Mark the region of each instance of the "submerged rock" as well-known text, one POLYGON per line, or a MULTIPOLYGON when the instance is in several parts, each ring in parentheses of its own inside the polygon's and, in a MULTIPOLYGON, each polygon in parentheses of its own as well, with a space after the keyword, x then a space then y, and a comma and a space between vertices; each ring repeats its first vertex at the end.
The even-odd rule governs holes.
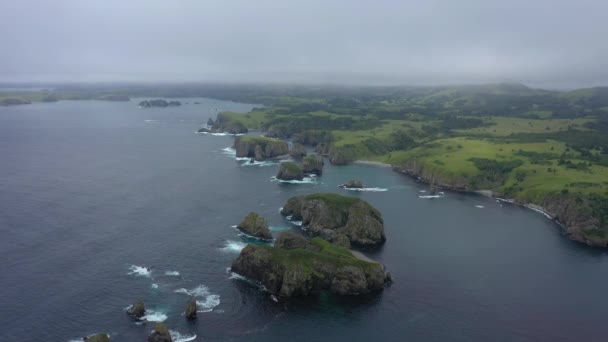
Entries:
POLYGON ((145 309, 144 302, 145 301, 141 300, 134 303, 128 310, 127 308, 127 313, 131 316, 137 318, 142 318, 145 314, 145 309))
POLYGON ((298 160, 301 159, 307 155, 307 152, 305 148, 302 144, 297 143, 293 143, 292 148, 289 153, 291 157, 298 160))
POLYGON ((276 178, 282 180, 302 180, 304 177, 304 173, 302 169, 296 164, 292 162, 285 162, 280 165, 276 178))
POLYGON ((272 236, 268 227, 267 221, 261 216, 255 212, 250 212, 244 219, 237 227, 239 229, 245 233, 252 236, 262 239, 267 240, 272 240, 272 236))
POLYGON ((169 331, 163 323, 156 323, 156 325, 155 329, 152 334, 148 337, 148 342, 172 342, 172 339, 169 331))
POLYGON ((109 335, 105 333, 101 333, 86 337, 82 339, 86 342, 109 342, 110 340, 109 335))
POLYGON ((302 164, 302 168, 304 173, 320 175, 322 174, 324 163, 323 159, 319 156, 313 155, 315 156, 307 156, 303 159, 302 164))
POLYGON ((187 304, 185 311, 185 317, 188 319, 192 320, 197 318, 197 305, 196 300, 193 296, 187 304))
POLYGON ((311 235, 324 237, 329 241, 342 243, 340 235, 346 236, 352 245, 364 247, 374 247, 384 243, 386 239, 384 231, 383 220, 380 212, 369 204, 361 199, 329 193, 321 193, 303 196, 298 196, 290 198, 281 211, 282 215, 287 216, 291 215, 292 219, 301 221, 311 235))
POLYGON ((288 231, 284 231, 279 233, 275 241, 274 247, 284 249, 290 249, 305 248, 308 244, 308 240, 303 236, 299 234, 292 232, 288 231))
POLYGON ((304 296, 318 293, 325 290, 341 295, 360 295, 383 289, 385 276, 382 265, 378 263, 365 261, 358 259, 351 254, 349 250, 335 246, 320 238, 312 238, 304 248, 289 249, 258 245, 249 245, 242 250, 239 256, 232 264, 232 271, 263 284, 270 293, 284 297, 299 296, 304 296))
POLYGON ((360 189, 364 187, 362 181, 352 179, 354 180, 350 180, 344 184, 340 185, 340 187, 354 189, 360 189))

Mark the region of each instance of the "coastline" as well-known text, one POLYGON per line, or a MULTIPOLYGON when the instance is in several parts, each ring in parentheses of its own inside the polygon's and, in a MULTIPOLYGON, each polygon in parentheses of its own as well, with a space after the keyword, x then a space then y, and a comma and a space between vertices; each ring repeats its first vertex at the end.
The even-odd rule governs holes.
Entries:
POLYGON ((374 161, 362 160, 358 160, 351 163, 361 165, 366 165, 378 167, 389 168, 390 168, 394 167, 390 164, 374 161))

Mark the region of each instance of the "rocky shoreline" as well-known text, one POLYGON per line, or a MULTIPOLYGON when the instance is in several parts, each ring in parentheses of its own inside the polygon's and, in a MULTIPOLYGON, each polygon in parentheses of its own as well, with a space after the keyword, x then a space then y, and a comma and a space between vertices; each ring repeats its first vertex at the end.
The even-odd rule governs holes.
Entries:
POLYGON ((546 196, 541 204, 526 202, 510 198, 505 198, 499 193, 489 190, 477 190, 473 189, 462 179, 453 180, 449 182, 442 181, 441 176, 433 173, 429 174, 425 174, 423 166, 414 161, 410 161, 401 166, 393 165, 392 167, 393 171, 405 174, 422 183, 434 186, 436 188, 451 191, 466 193, 472 193, 496 199, 496 200, 524 207, 542 214, 553 221, 561 227, 562 231, 567 238, 590 246, 599 247, 608 247, 608 239, 602 237, 592 238, 584 232, 589 231, 599 230, 599 221, 598 219, 580 212, 580 205, 576 204, 574 199, 570 198, 566 195, 546 196))

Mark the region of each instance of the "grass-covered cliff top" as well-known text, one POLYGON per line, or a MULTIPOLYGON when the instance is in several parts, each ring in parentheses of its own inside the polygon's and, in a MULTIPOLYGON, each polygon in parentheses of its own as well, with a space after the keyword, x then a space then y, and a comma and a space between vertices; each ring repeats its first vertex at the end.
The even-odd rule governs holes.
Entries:
POLYGON ((240 141, 240 142, 252 144, 264 145, 268 143, 271 143, 282 142, 278 139, 271 138, 260 136, 241 136, 236 139, 240 141))
POLYGON ((306 195, 301 197, 302 199, 307 200, 319 200, 323 201, 329 205, 341 210, 348 210, 351 206, 357 202, 362 201, 361 199, 353 197, 339 195, 334 193, 315 193, 317 194, 306 195))
POLYGON ((268 246, 256 246, 256 248, 263 248, 272 254, 272 258, 278 263, 282 263, 287 266, 303 266, 307 269, 312 271, 315 262, 322 261, 330 263, 338 267, 348 265, 367 268, 368 267, 377 267, 377 263, 371 263, 354 257, 350 250, 332 244, 318 237, 309 240, 309 247, 305 249, 281 249, 268 246))

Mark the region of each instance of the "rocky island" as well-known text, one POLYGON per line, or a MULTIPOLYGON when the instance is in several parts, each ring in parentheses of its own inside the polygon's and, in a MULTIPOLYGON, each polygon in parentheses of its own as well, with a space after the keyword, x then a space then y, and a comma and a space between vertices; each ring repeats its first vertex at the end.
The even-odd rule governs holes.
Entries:
POLYGON ((302 221, 302 224, 312 236, 318 236, 328 241, 347 248, 351 245, 362 247, 376 247, 384 243, 386 239, 384 231, 383 220, 380 212, 369 204, 361 199, 329 193, 320 193, 310 195, 291 197, 280 211, 282 215, 291 217, 292 220, 302 221))
POLYGON ((180 106, 182 102, 178 101, 167 101, 163 99, 156 99, 154 100, 146 100, 139 102, 138 106, 142 108, 147 108, 158 107, 162 108, 180 106))
POLYGON ((199 133, 209 132, 210 133, 220 133, 239 134, 243 134, 248 132, 248 128, 241 122, 236 120, 232 120, 232 117, 225 113, 219 113, 217 116, 215 122, 213 119, 209 118, 206 125, 198 130, 199 133))
POLYGON ((236 157, 242 158, 243 157, 254 158, 258 161, 280 157, 289 153, 288 144, 284 141, 276 139, 258 136, 240 136, 235 139, 234 148, 236 151, 236 157))
POLYGON ((272 240, 272 236, 268 227, 267 221, 261 216, 255 212, 249 213, 237 227, 240 230, 246 234, 263 240, 272 240))
POLYGON ((250 244, 242 250, 239 256, 232 264, 231 270, 252 280, 260 282, 271 293, 281 297, 304 296, 327 291, 340 295, 359 295, 382 290, 387 279, 383 265, 379 263, 366 261, 356 258, 349 250, 332 244, 318 237, 307 240, 302 237, 294 237, 295 233, 282 232, 276 241, 282 241, 274 247, 250 244))
POLYGON ((302 180, 304 177, 304 173, 301 167, 296 164, 292 162, 283 162, 280 166, 276 178, 280 180, 302 180))

